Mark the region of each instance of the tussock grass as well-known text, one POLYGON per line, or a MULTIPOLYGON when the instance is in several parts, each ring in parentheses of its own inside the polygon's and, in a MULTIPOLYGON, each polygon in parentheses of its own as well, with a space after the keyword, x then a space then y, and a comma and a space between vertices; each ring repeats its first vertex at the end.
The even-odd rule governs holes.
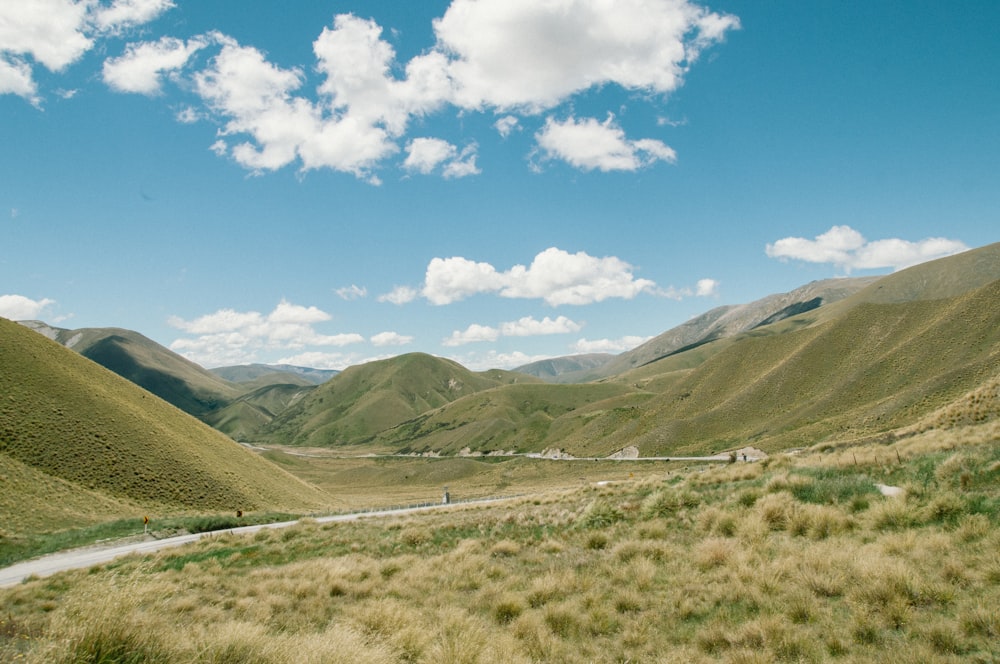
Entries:
POLYGON ((1000 630, 1000 522, 995 506, 1000 486, 988 480, 995 460, 994 444, 972 436, 945 449, 925 439, 926 452, 915 452, 910 438, 855 450, 859 458, 900 454, 895 464, 829 463, 838 452, 809 452, 740 477, 727 467, 666 477, 657 473, 601 487, 582 485, 488 507, 467 507, 402 519, 328 524, 305 523, 265 535, 240 537, 226 534, 177 550, 23 584, 0 592, 7 616, 0 630, 0 659, 41 662, 120 661, 209 662, 627 662, 824 662, 936 661, 995 661, 1000 630), (883 497, 869 487, 887 483, 912 487, 904 497, 883 497), (869 502, 866 510, 852 507, 860 496, 869 502))

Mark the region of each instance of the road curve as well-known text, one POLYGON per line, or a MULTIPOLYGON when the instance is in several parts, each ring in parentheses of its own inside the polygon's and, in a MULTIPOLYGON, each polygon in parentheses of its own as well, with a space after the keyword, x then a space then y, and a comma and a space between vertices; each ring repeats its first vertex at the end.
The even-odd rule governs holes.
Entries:
MULTIPOLYGON (((254 533, 264 529, 274 529, 294 526, 301 521, 282 522, 256 525, 184 535, 156 540, 150 540, 106 547, 77 549, 48 555, 0 569, 0 588, 13 586, 33 577, 45 577, 64 571, 89 567, 105 563, 122 556, 133 554, 146 554, 194 542, 204 537, 216 536, 223 533, 242 534, 254 533)), ((312 518, 311 522, 322 523, 354 521, 363 518, 382 517, 475 504, 503 501, 512 498, 504 497, 456 503, 380 510, 312 518)))

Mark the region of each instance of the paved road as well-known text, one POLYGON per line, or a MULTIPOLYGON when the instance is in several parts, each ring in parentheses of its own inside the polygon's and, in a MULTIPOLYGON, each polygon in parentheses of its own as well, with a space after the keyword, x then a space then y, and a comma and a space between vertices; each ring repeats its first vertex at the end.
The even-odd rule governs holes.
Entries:
MULTIPOLYGON (((209 537, 225 533, 241 534, 252 533, 265 529, 283 528, 295 525, 300 521, 285 522, 246 526, 227 530, 215 531, 102 547, 93 547, 56 553, 0 569, 0 588, 17 585, 29 577, 46 577, 67 570, 85 568, 105 563, 121 556, 133 554, 145 554, 194 542, 204 537, 209 537)), ((355 513, 313 518, 313 522, 322 523, 351 521, 363 518, 392 516, 421 511, 439 509, 456 506, 443 504, 355 513)), ((510 498, 494 498, 485 500, 464 502, 457 505, 477 504, 505 500, 510 498)))

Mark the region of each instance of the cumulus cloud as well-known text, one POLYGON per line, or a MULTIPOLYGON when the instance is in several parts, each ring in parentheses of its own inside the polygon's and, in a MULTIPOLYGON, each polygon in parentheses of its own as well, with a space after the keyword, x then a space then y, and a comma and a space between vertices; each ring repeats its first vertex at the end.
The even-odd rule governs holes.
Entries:
POLYGON ((424 284, 421 294, 432 303, 439 305, 449 304, 479 293, 494 293, 507 298, 541 299, 553 306, 564 304, 585 305, 611 298, 631 299, 643 292, 652 292, 657 287, 653 281, 634 277, 632 266, 616 257, 597 258, 580 251, 574 254, 555 248, 549 248, 537 255, 529 266, 517 265, 502 273, 489 263, 472 261, 463 257, 435 258, 431 260, 426 271, 424 284))
POLYGON ((638 346, 652 338, 653 337, 625 336, 618 339, 609 339, 589 340, 583 337, 573 344, 572 348, 574 352, 581 353, 596 353, 600 352, 609 353, 618 353, 630 350, 638 346))
POLYGON ((717 295, 719 291, 719 283, 717 280, 709 278, 703 278, 698 281, 695 290, 695 295, 701 297, 709 297, 717 295))
MULTIPOLYGON (((177 115, 183 123, 209 115, 222 126, 213 150, 256 174, 298 164, 302 172, 327 167, 379 184, 375 169, 407 145, 404 169, 455 178, 479 174, 477 147, 403 140, 410 122, 449 105, 463 111, 492 111, 501 115, 494 125, 502 137, 521 127, 522 120, 563 104, 575 95, 610 84, 642 92, 648 101, 676 90, 701 52, 740 26, 737 17, 715 13, 686 0, 454 0, 433 24, 435 42, 418 55, 402 63, 376 22, 349 14, 336 15, 311 44, 315 61, 286 69, 270 62, 261 51, 218 32, 185 40, 172 37, 128 45, 123 54, 106 59, 102 77, 112 89, 149 95, 161 92, 165 79, 177 80, 185 91, 193 88, 208 113, 191 109, 177 115), (196 72, 191 55, 210 44, 220 51, 196 72), (322 78, 313 89, 303 89, 309 71, 322 78)), ((147 24, 174 6, 173 0, 34 0, 0 3, 0 93, 15 93, 37 104, 40 98, 31 68, 36 62, 56 72, 79 60, 99 39, 147 24)), ((656 138, 629 139, 614 122, 571 118, 559 122, 550 118, 537 134, 539 154, 590 170, 632 170, 659 161, 674 161, 674 151, 656 138)))
POLYGON ((546 317, 539 321, 529 315, 518 320, 501 323, 498 328, 476 324, 472 324, 464 330, 456 330, 447 338, 442 341, 443 346, 453 347, 478 342, 494 342, 502 336, 522 337, 572 333, 582 330, 582 325, 564 316, 553 319, 546 317))
POLYGON ((466 108, 516 109, 530 113, 554 107, 575 93, 607 84, 616 84, 625 88, 665 94, 678 88, 687 70, 704 48, 722 39, 726 32, 740 26, 737 17, 714 13, 685 1, 619 0, 613 3, 588 0, 539 1, 535 0, 454 0, 442 18, 433 22, 439 50, 449 55, 448 72, 454 84, 454 103, 466 108))
POLYGON ((544 127, 535 135, 543 160, 560 159, 581 170, 620 171, 634 171, 660 161, 675 162, 676 156, 675 151, 657 139, 628 140, 624 130, 615 123, 613 115, 609 115, 603 124, 590 117, 579 121, 571 117, 561 122, 548 117, 544 127))
POLYGON ((364 337, 355 333, 325 335, 316 331, 314 325, 331 320, 330 315, 314 306, 301 306, 283 300, 267 315, 255 311, 241 312, 231 309, 222 309, 189 322, 173 315, 168 320, 169 325, 196 337, 176 339, 169 348, 201 364, 208 366, 254 361, 257 352, 264 350, 301 349, 311 346, 331 346, 338 347, 364 342, 364 337))
POLYGON ((453 347, 478 342, 492 342, 497 340, 500 335, 500 331, 495 328, 474 323, 463 331, 455 331, 447 338, 442 341, 442 345, 449 347, 453 347))
POLYGON ((859 232, 847 225, 835 226, 811 240, 799 237, 787 237, 766 245, 766 254, 770 257, 785 261, 794 260, 816 263, 829 263, 849 273, 856 269, 878 269, 891 268, 896 271, 924 262, 966 251, 968 247, 961 241, 938 237, 925 239, 915 242, 899 239, 889 239, 869 241, 859 232))
POLYGON ((21 295, 13 294, 0 295, 0 317, 15 321, 26 320, 33 320, 41 318, 43 314, 56 301, 46 298, 39 300, 34 300, 21 295))
POLYGON ((0 94, 16 94, 38 104, 37 86, 28 58, 53 72, 60 72, 77 61, 93 47, 98 37, 138 26, 153 20, 174 5, 170 0, 117 0, 110 5, 72 0, 32 0, 28 2, 0 2, 0 94))
POLYGON ((404 335, 390 331, 385 331, 372 336, 370 341, 375 347, 396 346, 401 346, 411 344, 415 337, 404 335))
POLYGON ((134 44, 129 44, 122 56, 105 60, 103 67, 103 79, 108 86, 118 91, 151 95, 161 92, 161 78, 164 73, 176 72, 186 64, 192 55, 206 46, 207 42, 199 37, 186 41, 169 37, 164 37, 157 41, 134 44))

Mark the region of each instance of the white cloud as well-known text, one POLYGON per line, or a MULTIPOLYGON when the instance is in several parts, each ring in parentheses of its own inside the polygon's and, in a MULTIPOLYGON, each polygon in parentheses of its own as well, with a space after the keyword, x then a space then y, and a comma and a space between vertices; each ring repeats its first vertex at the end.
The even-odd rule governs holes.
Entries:
POLYGON ((355 300, 363 298, 367 296, 367 289, 353 284, 351 286, 339 288, 334 291, 337 296, 345 300, 355 300))
POLYGON ((492 327, 475 324, 471 324, 465 331, 454 331, 451 336, 442 341, 442 345, 449 347, 453 347, 476 342, 492 342, 497 340, 500 335, 500 331, 492 327))
POLYGON ((653 281, 634 278, 631 265, 615 257, 596 258, 583 252, 572 254, 556 248, 549 248, 537 255, 530 266, 516 265, 506 272, 498 272, 492 265, 459 257, 432 259, 428 266, 421 294, 432 303, 439 305, 449 304, 479 293, 494 293, 507 298, 541 299, 553 306, 564 304, 583 305, 614 298, 631 299, 645 291, 654 292, 656 287, 653 281))
POLYGON ((106 84, 118 91, 151 95, 161 92, 161 77, 164 72, 175 72, 183 67, 194 53, 206 46, 207 42, 199 37, 186 41, 169 37, 164 37, 155 42, 147 42, 128 45, 123 56, 106 60, 103 66, 103 78, 106 84))
POLYGON ((409 303, 419 296, 419 291, 411 287, 405 286, 397 286, 389 293, 378 296, 377 302, 387 302, 398 305, 409 303))
MULTIPOLYGON (((312 43, 315 62, 285 69, 269 62, 262 52, 219 33, 186 41, 166 36, 159 41, 129 46, 124 54, 106 60, 103 72, 107 84, 123 92, 157 94, 166 77, 194 90, 223 127, 212 149, 257 174, 298 163, 302 171, 328 167, 379 184, 375 169, 398 151, 410 121, 451 105, 463 110, 490 110, 505 114, 494 125, 502 137, 521 127, 515 114, 534 115, 563 103, 579 93, 610 84, 659 96, 675 91, 703 49, 720 41, 740 23, 734 16, 713 13, 686 0, 455 0, 433 25, 436 42, 421 54, 402 63, 376 22, 349 14, 337 15, 312 43), (204 38, 221 49, 202 71, 187 72, 193 52, 205 46, 204 38), (302 91, 306 71, 316 71, 322 79, 313 91, 302 91)), ((107 5, 94 0, 35 0, 0 3, 0 93, 18 94, 38 105, 39 95, 31 71, 32 61, 58 72, 93 48, 96 40, 150 22, 175 5, 173 0, 115 0, 107 5)), ((629 170, 675 157, 672 149, 654 138, 628 140, 621 129, 607 122, 569 120, 558 124, 550 120, 538 135, 546 157, 563 159, 582 169, 629 170)), ((442 157, 419 153, 413 141, 403 168, 457 178, 480 173, 475 144, 442 157)), ((192 107, 177 114, 184 123, 204 116, 192 107)))
POLYGON ((116 0, 108 7, 97 6, 93 11, 93 21, 97 28, 102 31, 115 33, 125 29, 145 24, 157 18, 163 13, 175 6, 173 0, 116 0))
POLYGON ((423 174, 429 174, 441 163, 454 158, 457 153, 457 147, 442 139, 421 137, 411 140, 406 149, 408 154, 403 164, 405 169, 423 174))
POLYGON ((402 335, 395 332, 385 331, 372 336, 370 341, 375 347, 396 346, 401 346, 410 344, 415 339, 412 336, 402 335))
POLYGON ((313 325, 332 319, 329 314, 313 306, 306 307, 282 300, 271 313, 265 315, 258 312, 241 312, 226 308, 188 322, 173 315, 167 320, 170 325, 196 337, 177 339, 169 347, 202 365, 212 366, 253 361, 259 351, 303 349, 309 346, 329 346, 338 347, 364 342, 364 337, 355 333, 325 335, 316 331, 313 325))
POLYGON ((478 174, 480 170, 476 167, 477 149, 475 144, 466 147, 460 153, 454 145, 441 139, 421 137, 414 139, 406 146, 407 156, 403 163, 403 167, 409 171, 424 174, 430 174, 439 166, 443 165, 442 174, 445 178, 455 178, 478 174))
POLYGON ((718 294, 720 285, 717 280, 709 278, 705 278, 698 280, 694 295, 701 297, 710 297, 718 294))
POLYGON ((504 322, 497 328, 472 323, 465 331, 455 331, 447 338, 442 341, 443 345, 451 347, 477 342, 492 342, 503 336, 524 337, 571 333, 579 331, 583 326, 563 316, 553 319, 546 317, 540 321, 529 315, 516 321, 504 322))
POLYGON ((945 238, 929 238, 916 242, 899 239, 887 239, 868 242, 861 233, 846 225, 835 226, 812 240, 799 237, 786 237, 766 246, 766 255, 781 260, 798 260, 815 263, 829 263, 849 273, 856 269, 873 269, 890 268, 898 270, 923 262, 959 253, 969 248, 962 242, 945 238))
POLYGON ((10 93, 19 95, 36 104, 39 100, 31 66, 24 56, 54 72, 60 72, 77 61, 94 46, 96 37, 144 24, 156 18, 174 4, 168 0, 118 0, 107 7, 92 1, 59 0, 0 1, 0 94, 10 93))
POLYGON ((555 106, 577 92, 611 83, 633 90, 668 93, 678 88, 688 67, 705 47, 722 39, 726 32, 739 26, 737 18, 713 13, 684 1, 618 0, 614 2, 583 0, 454 0, 442 18, 433 22, 439 49, 452 57, 447 71, 455 87, 454 102, 465 108, 491 107, 535 112, 555 106))
POLYGON ((13 94, 23 97, 33 104, 39 103, 37 92, 37 87, 32 77, 31 67, 23 59, 12 56, 5 56, 0 53, 0 94, 13 94))
POLYGON ((46 298, 39 300, 33 300, 24 296, 15 294, 0 295, 0 317, 14 321, 39 319, 42 315, 56 301, 46 298))
POLYGON ((613 116, 609 115, 603 123, 589 117, 578 122, 572 116, 562 123, 548 117, 544 126, 536 135, 536 139, 545 159, 560 159, 579 169, 607 171, 633 171, 660 161, 675 162, 676 156, 675 151, 656 139, 628 140, 623 130, 615 124, 613 116))
POLYGON ((497 120, 494 124, 495 128, 501 136, 505 138, 520 127, 520 121, 516 116, 507 115, 497 120))
POLYGON ((500 332, 505 336, 531 336, 574 333, 582 329, 582 325, 564 316, 560 316, 555 319, 551 319, 547 316, 540 321, 528 315, 516 321, 501 323, 500 332))
POLYGON ((476 163, 477 159, 477 146, 473 144, 466 147, 453 159, 445 165, 442 174, 446 179, 459 178, 480 174, 481 172, 476 163))
POLYGON ((609 339, 589 340, 583 337, 573 344, 572 348, 574 352, 581 353, 596 353, 600 352, 609 353, 618 353, 630 350, 638 346, 652 338, 653 337, 625 336, 618 339, 609 339))

